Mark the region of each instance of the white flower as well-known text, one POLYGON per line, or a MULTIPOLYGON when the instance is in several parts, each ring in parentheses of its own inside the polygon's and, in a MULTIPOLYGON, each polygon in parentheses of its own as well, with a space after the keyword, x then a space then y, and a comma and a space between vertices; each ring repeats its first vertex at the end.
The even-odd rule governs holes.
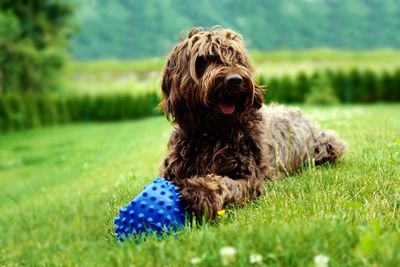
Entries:
POLYGON ((200 257, 196 257, 198 256, 191 258, 190 262, 192 265, 196 265, 199 264, 205 259, 206 255, 207 254, 204 254, 200 257))
POLYGON ((329 260, 330 260, 328 256, 322 255, 318 255, 314 257, 314 262, 316 267, 328 267, 329 260))
POLYGON ((198 257, 193 257, 190 261, 190 262, 192 265, 196 265, 200 263, 201 263, 202 259, 198 257))
POLYGON ((222 247, 219 252, 221 257, 222 263, 225 266, 235 262, 236 253, 237 253, 236 249, 234 247, 226 246, 227 247, 222 247))
POLYGON ((261 264, 263 259, 262 256, 262 255, 255 253, 251 253, 253 254, 250 254, 249 258, 249 262, 252 264, 261 264))

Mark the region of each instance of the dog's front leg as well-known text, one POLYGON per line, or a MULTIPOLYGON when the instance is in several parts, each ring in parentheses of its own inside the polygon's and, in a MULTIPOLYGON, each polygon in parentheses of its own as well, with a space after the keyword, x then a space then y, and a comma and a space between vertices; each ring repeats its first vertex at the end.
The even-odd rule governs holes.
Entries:
POLYGON ((263 182, 256 182, 252 179, 232 179, 226 176, 222 176, 210 174, 204 177, 194 177, 187 179, 180 180, 175 182, 179 187, 181 196, 183 203, 187 209, 195 214, 199 218, 204 216, 208 218, 214 218, 217 216, 217 212, 221 210, 228 204, 242 204, 260 195, 263 191, 263 182))

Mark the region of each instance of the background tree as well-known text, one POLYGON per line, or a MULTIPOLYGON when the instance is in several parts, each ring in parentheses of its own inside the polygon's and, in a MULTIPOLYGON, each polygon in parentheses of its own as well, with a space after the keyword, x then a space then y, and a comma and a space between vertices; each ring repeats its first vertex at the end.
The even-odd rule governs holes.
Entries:
POLYGON ((51 0, 33 0, 29 1, 19 0, 0 0, 0 91, 27 91, 50 90, 54 89, 58 86, 59 76, 62 69, 65 58, 65 49, 68 43, 67 38, 72 35, 73 29, 71 20, 72 16, 72 7, 63 1, 51 0))
POLYGON ((378 48, 400 48, 400 37, 398 33, 400 25, 400 2, 396 0, 261 0, 198 0, 194 1, 180 0, 157 0, 135 1, 93 0, 89 1, 77 0, 70 0, 76 3, 76 18, 81 26, 81 31, 72 42, 73 54, 78 59, 117 58, 123 59, 132 58, 141 58, 165 55, 177 41, 178 33, 189 30, 193 26, 209 27, 215 25, 229 27, 240 32, 244 37, 248 48, 263 51, 282 49, 306 49, 320 47, 326 47, 356 50, 378 48))

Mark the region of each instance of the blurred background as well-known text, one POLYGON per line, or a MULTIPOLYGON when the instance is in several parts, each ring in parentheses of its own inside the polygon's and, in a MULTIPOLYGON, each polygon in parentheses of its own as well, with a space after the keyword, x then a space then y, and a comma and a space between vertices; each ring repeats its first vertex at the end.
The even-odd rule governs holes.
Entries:
POLYGON ((400 0, 249 0, 245 1, 229 0, 214 1, 154 0, 143 1, 125 0, 114 1, 108 0, 34 0, 30 1, 14 0, 0 0, 0 132, 7 132, 60 123, 88 121, 113 121, 158 115, 155 109, 160 95, 159 85, 160 75, 166 56, 178 39, 179 33, 185 34, 193 26, 211 27, 217 24, 241 32, 256 70, 257 82, 265 86, 266 102, 295 103, 330 105, 353 103, 393 102, 400 101, 400 0))

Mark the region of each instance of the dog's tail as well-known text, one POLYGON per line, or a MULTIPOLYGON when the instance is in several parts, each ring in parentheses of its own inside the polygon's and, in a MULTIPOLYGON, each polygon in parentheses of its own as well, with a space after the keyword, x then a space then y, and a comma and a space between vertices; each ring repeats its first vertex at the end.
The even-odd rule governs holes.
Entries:
POLYGON ((344 142, 338 138, 334 132, 329 130, 327 131, 321 132, 316 141, 314 147, 314 156, 315 164, 318 165, 329 162, 330 163, 335 163, 346 151, 346 146, 344 142))

